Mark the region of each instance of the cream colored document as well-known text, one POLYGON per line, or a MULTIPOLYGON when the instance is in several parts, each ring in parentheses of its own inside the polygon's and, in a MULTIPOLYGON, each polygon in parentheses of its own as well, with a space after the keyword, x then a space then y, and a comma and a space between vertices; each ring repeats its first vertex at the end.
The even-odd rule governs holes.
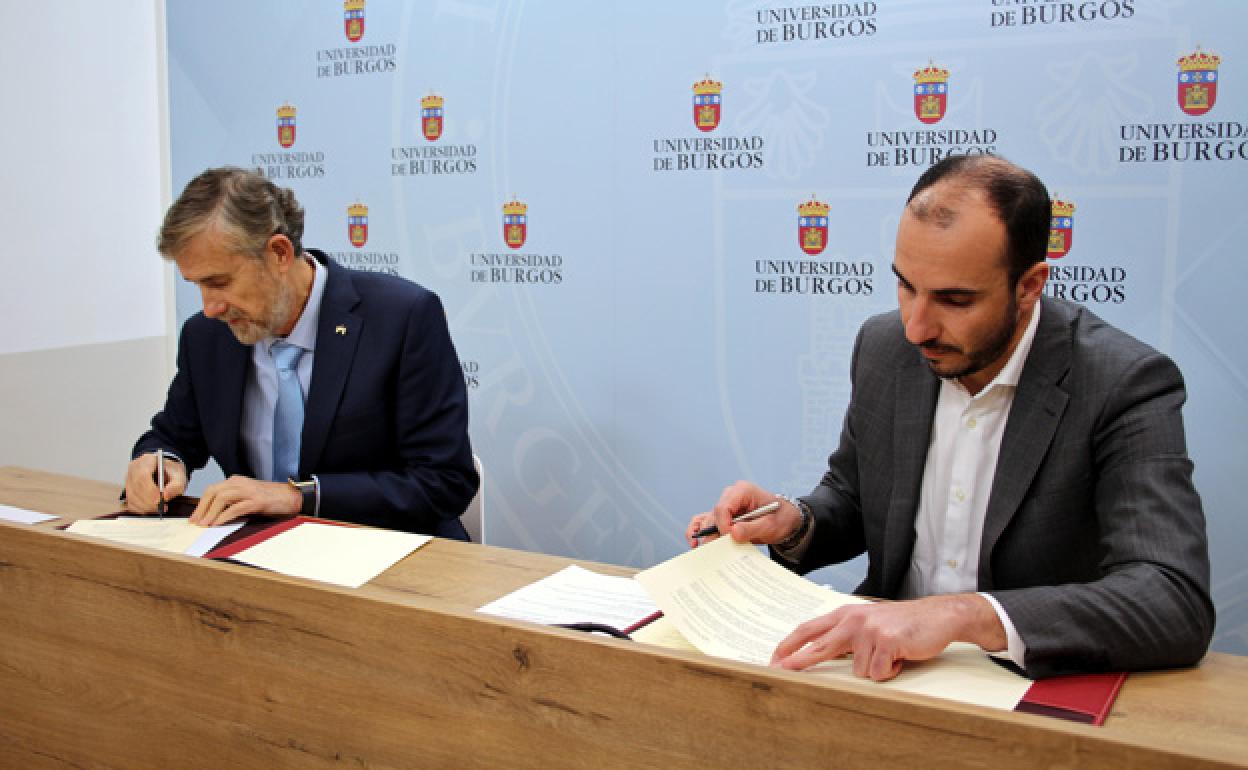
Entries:
POLYGON ((160 519, 152 517, 134 518, 123 517, 114 519, 77 520, 67 528, 68 532, 85 535, 122 543, 175 553, 183 553, 205 534, 206 528, 190 524, 187 518, 172 518, 160 519))
POLYGON ((665 616, 662 616, 630 634, 631 640, 668 649, 692 652, 700 652, 697 647, 690 643, 679 631, 671 620, 665 616))
POLYGON ((777 643, 803 621, 832 611, 845 604, 860 603, 864 600, 821 587, 773 563, 754 546, 733 543, 730 538, 719 538, 640 573, 635 576, 686 639, 707 654, 766 665, 777 643))
MULTIPOLYGON (((791 572, 767 558, 757 547, 721 538, 642 572, 636 576, 682 637, 704 653, 746 662, 767 664, 776 645, 800 623, 852 603, 862 603, 866 600, 825 589, 791 572)), ((993 663, 985 652, 972 645, 954 643, 932 661, 908 664, 896 678, 880 684, 853 676, 851 659, 834 660, 811 669, 812 675, 844 679, 889 688, 1009 710, 1015 707, 1032 682, 993 663)))
POLYGON ((273 536, 236 554, 234 560, 280 573, 350 587, 360 587, 429 541, 432 536, 386 530, 331 525, 312 522, 301 522, 297 526, 273 536))

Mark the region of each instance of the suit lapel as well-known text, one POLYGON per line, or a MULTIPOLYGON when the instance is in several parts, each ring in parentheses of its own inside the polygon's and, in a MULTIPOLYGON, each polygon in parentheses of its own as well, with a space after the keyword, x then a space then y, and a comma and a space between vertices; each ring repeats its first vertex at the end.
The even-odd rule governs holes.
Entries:
POLYGON ((894 412, 896 416, 892 441, 894 462, 893 482, 885 527, 884 542, 892 544, 883 554, 881 574, 883 596, 895 596, 909 568, 915 537, 914 524, 940 380, 932 374, 920 355, 915 352, 898 370, 894 412))
POLYGON ((979 588, 987 591, 994 586, 991 570, 991 553, 1001 535, 1017 511, 1047 453, 1070 397, 1058 384, 1069 369, 1071 353, 1071 319, 1061 306, 1044 302, 1039 325, 1016 391, 1001 444, 997 466, 987 507, 979 557, 979 588))
POLYGON ((347 270, 338 266, 313 249, 309 251, 328 267, 328 275, 319 315, 312 374, 306 406, 300 453, 300 476, 305 477, 319 462, 338 408, 362 331, 363 319, 353 311, 360 301, 347 270))
POLYGON ((241 436, 241 422, 247 372, 251 362, 252 346, 240 344, 223 323, 220 330, 220 343, 214 371, 210 373, 213 383, 213 391, 219 394, 220 398, 210 424, 204 426, 205 436, 210 431, 218 433, 221 456, 216 459, 226 477, 236 473, 251 475, 252 471, 242 449, 241 436))

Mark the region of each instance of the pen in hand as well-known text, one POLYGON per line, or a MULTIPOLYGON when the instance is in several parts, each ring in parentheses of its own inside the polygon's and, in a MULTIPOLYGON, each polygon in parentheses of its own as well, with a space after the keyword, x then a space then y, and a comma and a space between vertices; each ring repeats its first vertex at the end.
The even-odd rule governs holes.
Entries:
POLYGON ((159 500, 157 508, 157 512, 162 520, 166 511, 167 505, 165 497, 165 481, 164 458, 163 449, 158 449, 157 454, 157 482, 159 494, 159 500))
MULTIPOLYGON (((732 516, 734 522, 742 522, 751 521, 773 513, 780 509, 780 501, 773 501, 753 510, 732 516)), ((713 524, 694 533, 693 538, 698 539, 709 536, 720 534, 718 527, 713 524)))

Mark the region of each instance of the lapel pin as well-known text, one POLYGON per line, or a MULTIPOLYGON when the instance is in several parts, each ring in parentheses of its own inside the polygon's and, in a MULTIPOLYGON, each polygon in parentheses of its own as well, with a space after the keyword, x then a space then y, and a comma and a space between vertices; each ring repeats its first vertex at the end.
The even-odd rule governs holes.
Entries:
POLYGON ((335 329, 336 334, 343 336, 347 335, 347 327, 344 325, 338 325, 335 329))

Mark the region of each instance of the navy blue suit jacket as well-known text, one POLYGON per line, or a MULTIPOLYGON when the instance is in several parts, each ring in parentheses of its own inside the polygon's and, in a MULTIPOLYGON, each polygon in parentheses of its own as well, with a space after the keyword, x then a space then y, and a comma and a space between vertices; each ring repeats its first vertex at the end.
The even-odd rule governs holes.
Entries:
MULTIPOLYGON (((308 252, 329 269, 320 312, 312 374, 307 397, 300 455, 300 479, 315 473, 321 483, 321 516, 386 528, 468 539, 459 518, 479 486, 469 443, 467 397, 460 363, 450 338, 443 307, 435 294, 402 278, 341 268, 315 249, 308 252)), ((161 448, 179 454, 190 471, 203 467, 211 455, 226 475, 254 476, 239 440, 244 388, 253 349, 240 343, 225 324, 200 313, 186 320, 180 338, 176 373, 163 408, 134 448, 133 456, 161 448)))

